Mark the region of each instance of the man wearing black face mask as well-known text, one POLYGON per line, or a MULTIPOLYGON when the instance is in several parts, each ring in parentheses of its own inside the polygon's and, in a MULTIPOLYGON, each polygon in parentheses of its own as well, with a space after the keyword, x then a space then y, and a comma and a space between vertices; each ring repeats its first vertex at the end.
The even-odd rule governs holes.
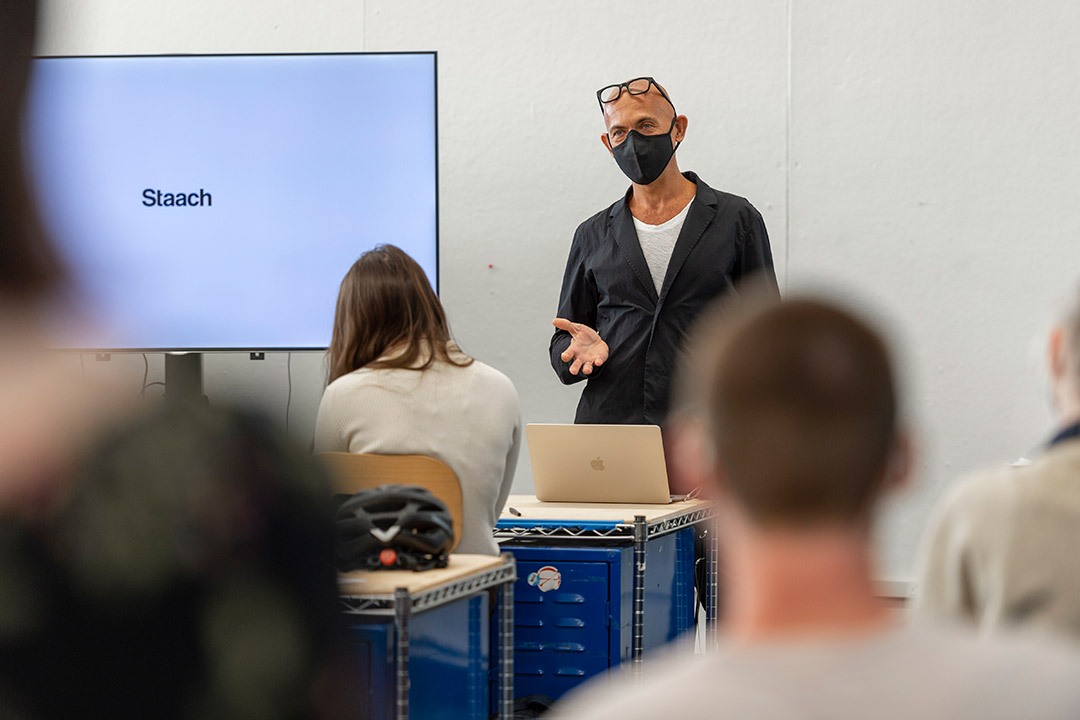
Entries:
POLYGON ((649 76, 605 87, 597 93, 607 130, 600 139, 632 184, 625 197, 579 225, 569 253, 550 350, 551 363, 564 385, 588 379, 577 408, 577 423, 662 424, 668 411, 670 379, 683 340, 701 308, 749 275, 760 272, 775 291, 776 281, 766 228, 760 214, 746 199, 710 188, 692 172, 680 173, 674 153, 686 135, 687 117, 678 115, 666 91, 649 76))

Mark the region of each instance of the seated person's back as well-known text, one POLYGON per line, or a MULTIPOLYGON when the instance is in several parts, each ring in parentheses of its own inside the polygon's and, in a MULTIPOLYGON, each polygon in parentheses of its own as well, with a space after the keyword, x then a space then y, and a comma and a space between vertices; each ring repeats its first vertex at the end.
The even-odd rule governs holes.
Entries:
POLYGON ((316 426, 315 451, 430 456, 445 463, 455 472, 462 487, 463 528, 454 528, 460 539, 456 552, 498 554, 492 531, 509 493, 520 447, 520 413, 518 397, 511 381, 500 372, 462 353, 451 340, 443 309, 418 264, 395 246, 382 246, 361 256, 342 282, 329 357, 330 381, 321 401, 316 426))
POLYGON ((673 444, 674 468, 691 482, 708 484, 718 502, 720 544, 724 569, 722 639, 716 655, 665 660, 645 659, 643 681, 586 688, 556 708, 558 717, 601 719, 750 717, 761 719, 829 718, 964 719, 1080 717, 1080 654, 1033 640, 980 639, 965 629, 899 625, 893 611, 875 594, 871 540, 877 500, 907 476, 909 449, 899 425, 891 364, 885 346, 872 330, 844 311, 814 300, 790 300, 758 309, 707 314, 691 347, 691 363, 680 383, 680 421, 673 444))
POLYGON ((926 536, 921 561, 920 591, 915 601, 919 615, 973 622, 986 629, 1009 625, 1024 625, 1080 637, 1080 567, 1072 551, 1080 542, 1080 292, 1076 292, 1049 337, 1048 367, 1059 430, 1043 453, 1030 464, 998 468, 972 476, 955 488, 944 502, 926 536))

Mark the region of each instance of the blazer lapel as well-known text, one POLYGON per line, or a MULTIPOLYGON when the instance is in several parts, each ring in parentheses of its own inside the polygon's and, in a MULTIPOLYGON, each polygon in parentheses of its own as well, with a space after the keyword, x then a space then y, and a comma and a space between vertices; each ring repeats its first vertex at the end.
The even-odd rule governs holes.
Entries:
POLYGON ((616 203, 609 214, 609 227, 616 243, 633 271, 635 276, 655 306, 658 298, 651 274, 638 241, 631 214, 625 196, 624 199, 616 203))
POLYGON ((659 297, 664 298, 681 268, 708 226, 716 215, 718 202, 715 193, 702 181, 690 173, 686 173, 697 185, 697 191, 675 245, 667 268, 659 297))

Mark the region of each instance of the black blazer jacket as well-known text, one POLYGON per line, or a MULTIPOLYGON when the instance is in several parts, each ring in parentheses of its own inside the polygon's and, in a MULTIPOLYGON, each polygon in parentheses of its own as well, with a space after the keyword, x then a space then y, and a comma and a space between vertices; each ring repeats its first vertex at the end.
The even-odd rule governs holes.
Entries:
POLYGON ((556 329, 549 346, 551 363, 564 385, 587 380, 576 412, 576 423, 662 424, 668 411, 671 380, 681 346, 696 316, 710 301, 733 289, 735 282, 755 272, 764 272, 771 286, 777 288, 767 231, 761 215, 746 199, 710 188, 691 171, 684 176, 697 185, 697 191, 675 245, 659 296, 640 246, 628 204, 631 191, 613 205, 582 223, 575 232, 564 275, 557 316, 595 328, 610 347, 610 359, 590 376, 569 374, 569 365, 560 357, 572 341, 568 332, 556 329))

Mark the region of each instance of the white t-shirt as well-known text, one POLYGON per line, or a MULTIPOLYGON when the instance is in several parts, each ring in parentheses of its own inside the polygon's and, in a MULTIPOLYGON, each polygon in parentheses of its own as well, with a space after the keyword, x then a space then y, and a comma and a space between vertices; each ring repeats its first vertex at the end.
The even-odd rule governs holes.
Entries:
POLYGON ((650 660, 646 654, 641 684, 636 687, 629 672, 610 681, 593 681, 554 706, 552 720, 624 720, 746 718, 761 720, 1011 720, 1023 719, 1060 720, 1080 718, 1080 653, 1070 646, 1050 644, 1026 638, 994 636, 982 639, 952 627, 909 626, 854 639, 787 641, 741 647, 723 645, 717 654, 650 660))
POLYGON ((635 217, 633 221, 637 234, 638 240, 649 268, 657 294, 660 293, 673 250, 694 198, 674 217, 659 225, 650 225, 639 220, 635 217))

